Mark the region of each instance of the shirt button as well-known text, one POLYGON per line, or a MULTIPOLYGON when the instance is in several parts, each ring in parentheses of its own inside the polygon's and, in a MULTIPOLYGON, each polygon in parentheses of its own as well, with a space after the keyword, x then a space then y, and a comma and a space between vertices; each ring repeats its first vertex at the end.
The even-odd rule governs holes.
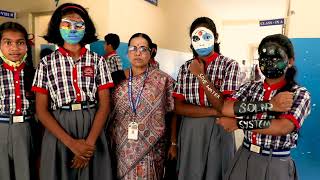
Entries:
POLYGON ((14 69, 14 71, 17 71, 17 69, 14 69))
POLYGON ((18 81, 15 82, 18 84, 18 81))
POLYGON ((253 135, 254 139, 256 136, 257 135, 253 135))
POLYGON ((272 88, 268 87, 267 90, 270 90, 272 88))
POLYGON ((20 112, 20 109, 17 109, 17 112, 20 112))
POLYGON ((78 94, 77 92, 77 96, 80 96, 79 92, 78 94))
POLYGON ((18 98, 20 98, 19 94, 17 97, 18 98))
POLYGON ((77 80, 74 80, 74 82, 77 82, 77 80))

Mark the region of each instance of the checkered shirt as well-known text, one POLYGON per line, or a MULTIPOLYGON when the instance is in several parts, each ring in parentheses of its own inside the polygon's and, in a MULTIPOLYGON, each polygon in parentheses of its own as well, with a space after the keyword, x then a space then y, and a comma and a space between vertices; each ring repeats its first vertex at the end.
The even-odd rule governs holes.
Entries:
MULTIPOLYGON (((257 133, 250 131, 244 131, 245 139, 253 144, 255 144, 268 149, 285 149, 292 148, 296 147, 298 136, 298 130, 302 125, 305 118, 309 115, 310 111, 310 95, 306 88, 296 85, 291 90, 294 94, 294 101, 291 110, 285 113, 269 114, 271 113, 260 113, 256 115, 250 117, 250 119, 274 119, 285 118, 293 122, 296 128, 294 131, 284 136, 278 136, 266 135, 257 133)), ((266 83, 262 82, 249 82, 245 84, 240 87, 239 91, 235 92, 232 97, 233 100, 250 101, 250 102, 257 101, 269 100, 276 95, 277 91, 284 86, 286 82, 283 81, 276 84, 270 86, 266 83)))
POLYGON ((0 64, 0 114, 4 114, 9 115, 9 114, 22 115, 26 115, 34 112, 29 112, 30 108, 31 102, 27 99, 24 85, 24 75, 25 77, 24 71, 25 63, 21 64, 19 67, 15 68, 12 67, 3 62, 1 58, 0 59, 1 63, 0 64))
POLYGON ((120 70, 122 70, 122 68, 121 59, 119 55, 114 51, 115 52, 111 52, 111 53, 106 55, 105 57, 110 70, 110 73, 120 70))
POLYGON ((36 92, 49 94, 51 99, 51 108, 54 110, 66 104, 76 102, 91 101, 95 101, 97 90, 100 90, 113 87, 113 83, 108 66, 103 58, 95 53, 82 48, 80 57, 78 61, 73 60, 66 50, 60 47, 60 48, 51 54, 43 58, 38 66, 33 84, 32 90, 36 92))
MULTIPOLYGON (((206 67, 206 74, 210 81, 214 84, 215 88, 221 92, 225 95, 230 95, 231 93, 239 88, 240 78, 239 80, 240 74, 240 67, 236 61, 224 56, 215 53, 210 57, 209 57, 205 65, 206 67)), ((192 61, 191 59, 184 64, 180 67, 173 95, 177 99, 185 100, 188 103, 196 105, 207 106, 211 106, 211 105, 207 98, 201 85, 199 87, 199 81, 196 76, 191 73, 188 68, 192 61)))

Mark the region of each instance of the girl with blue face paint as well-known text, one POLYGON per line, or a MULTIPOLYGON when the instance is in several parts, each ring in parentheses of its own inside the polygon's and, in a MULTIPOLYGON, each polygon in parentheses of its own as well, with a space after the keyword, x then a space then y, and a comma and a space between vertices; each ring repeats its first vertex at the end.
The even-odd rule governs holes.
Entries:
POLYGON ((104 58, 85 48, 85 45, 93 42, 97 40, 95 27, 86 10, 81 5, 70 3, 65 3, 58 7, 53 14, 50 21, 47 34, 43 37, 50 43, 56 44, 60 47, 49 55, 42 58, 38 66, 33 84, 32 89, 36 94, 36 111, 39 119, 46 129, 43 137, 41 155, 40 179, 53 180, 87 180, 92 179, 99 180, 112 179, 111 162, 108 147, 108 142, 103 130, 109 111, 109 88, 114 87, 109 68, 104 58))
POLYGON ((212 31, 205 27, 199 27, 192 32, 191 41, 193 47, 196 52, 200 57, 204 57, 209 55, 212 51, 213 52, 214 47, 215 39, 214 35, 212 31))
POLYGON ((216 118, 220 116, 224 99, 235 90, 239 87, 240 68, 237 62, 220 54, 219 49, 219 44, 217 43, 218 35, 214 22, 210 18, 204 17, 200 17, 193 22, 190 29, 191 48, 194 55, 193 59, 187 61, 180 68, 176 84, 173 95, 175 99, 176 114, 182 115, 182 118, 178 140, 178 180, 221 180, 235 152, 234 135, 225 131, 223 128, 215 124, 216 118))

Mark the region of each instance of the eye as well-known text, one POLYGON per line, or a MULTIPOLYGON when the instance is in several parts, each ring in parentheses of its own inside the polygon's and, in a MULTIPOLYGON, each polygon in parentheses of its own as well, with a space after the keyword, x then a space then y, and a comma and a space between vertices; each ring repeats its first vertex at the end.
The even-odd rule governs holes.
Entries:
POLYGON ((85 26, 84 22, 77 22, 76 24, 75 22, 75 27, 79 29, 84 27, 85 26))
POLYGON ((128 49, 129 52, 133 52, 137 50, 137 47, 133 46, 129 46, 128 49))
POLYGON ((212 35, 208 33, 206 33, 203 35, 203 39, 207 41, 212 39, 212 35))
POLYGON ((4 44, 8 46, 12 45, 12 42, 10 41, 5 41, 4 44))
POLYGON ((16 44, 21 45, 25 45, 27 43, 24 41, 20 41, 16 44))
POLYGON ((140 46, 142 47, 139 47, 139 51, 143 53, 144 53, 148 51, 148 48, 144 46, 140 46))
POLYGON ((192 36, 192 41, 195 42, 199 41, 201 39, 197 36, 192 36))

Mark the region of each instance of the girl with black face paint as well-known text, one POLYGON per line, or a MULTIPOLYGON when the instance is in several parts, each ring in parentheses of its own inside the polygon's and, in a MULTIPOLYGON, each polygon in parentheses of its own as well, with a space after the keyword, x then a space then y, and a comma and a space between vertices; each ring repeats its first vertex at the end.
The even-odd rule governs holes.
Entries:
POLYGON ((299 86, 294 79, 295 74, 293 46, 290 40, 286 36, 279 34, 264 37, 258 48, 259 58, 259 67, 266 78, 264 82, 250 82, 241 86, 239 90, 233 94, 231 99, 227 100, 224 104, 222 112, 226 117, 220 118, 217 123, 221 125, 228 131, 233 131, 237 129, 243 129, 245 137, 242 145, 238 151, 226 175, 226 180, 251 180, 255 179, 290 180, 294 180, 298 179, 296 169, 293 161, 290 155, 290 149, 296 147, 298 136, 298 132, 304 121, 310 112, 310 95, 306 88, 299 86))
POLYGON ((86 49, 85 44, 91 43, 97 40, 95 33, 95 28, 85 8, 77 4, 69 3, 65 3, 58 7, 53 14, 49 24, 47 35, 44 36, 48 42, 57 44, 59 48, 51 54, 43 57, 38 65, 32 89, 36 94, 36 111, 39 119, 46 129, 43 137, 41 157, 40 178, 48 180, 106 180, 112 179, 111 167, 107 140, 103 130, 109 111, 109 89, 113 84, 109 69, 104 58, 86 49))

